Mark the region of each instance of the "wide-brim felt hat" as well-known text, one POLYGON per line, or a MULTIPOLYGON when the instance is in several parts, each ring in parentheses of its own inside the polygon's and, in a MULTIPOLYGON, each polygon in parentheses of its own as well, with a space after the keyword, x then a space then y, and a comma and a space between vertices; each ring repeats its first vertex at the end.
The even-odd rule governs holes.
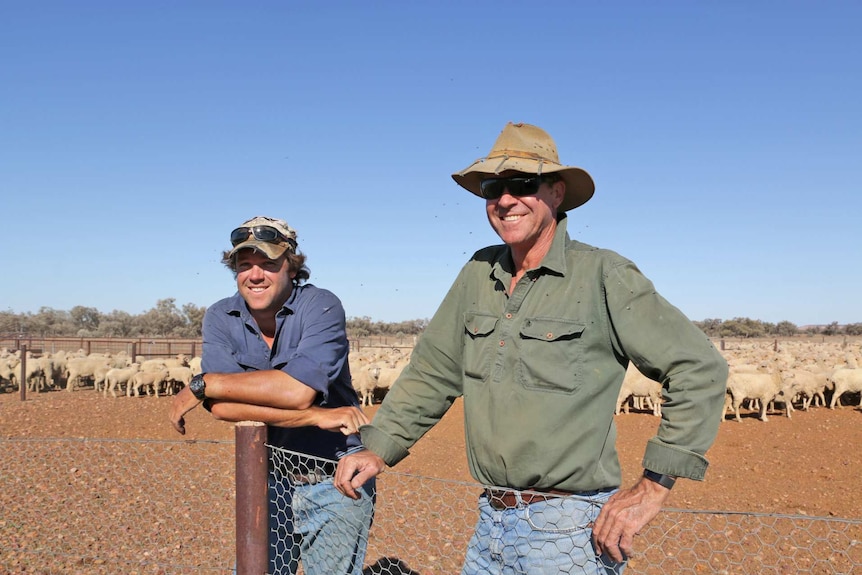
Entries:
POLYGON ((462 187, 481 198, 480 184, 483 179, 500 175, 506 171, 540 175, 553 173, 559 175, 566 184, 566 192, 558 211, 563 212, 577 207, 588 201, 594 193, 595 187, 592 177, 582 168, 564 165, 560 163, 556 145, 550 135, 539 127, 530 124, 509 122, 502 131, 487 156, 478 159, 462 171, 452 174, 452 178, 462 187))

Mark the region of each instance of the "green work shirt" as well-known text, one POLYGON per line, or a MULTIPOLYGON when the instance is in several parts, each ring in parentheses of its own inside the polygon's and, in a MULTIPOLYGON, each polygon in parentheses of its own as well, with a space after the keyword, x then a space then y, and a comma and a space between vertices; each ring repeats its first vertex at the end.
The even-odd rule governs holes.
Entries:
POLYGON ((560 216, 552 245, 539 267, 527 271, 508 295, 513 268, 509 247, 502 245, 482 249, 465 265, 415 347, 410 362, 387 395, 371 424, 361 428, 362 443, 392 466, 408 455, 409 448, 441 419, 457 397, 463 396, 467 456, 471 475, 482 484, 521 489, 557 489, 583 491, 620 486, 621 472, 616 447, 615 406, 629 359, 644 374, 663 384, 662 418, 656 436, 647 443, 642 465, 656 472, 702 480, 708 463, 704 456, 717 434, 724 406, 727 364, 711 342, 683 313, 663 298, 632 262, 615 253, 570 240, 566 230, 566 215, 560 216))

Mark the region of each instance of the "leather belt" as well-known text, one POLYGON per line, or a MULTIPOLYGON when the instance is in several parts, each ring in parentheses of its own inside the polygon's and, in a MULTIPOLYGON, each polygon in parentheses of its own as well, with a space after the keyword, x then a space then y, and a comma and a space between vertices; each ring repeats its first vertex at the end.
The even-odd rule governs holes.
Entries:
POLYGON ((336 469, 336 464, 327 462, 308 470, 302 470, 298 469, 293 473, 286 474, 286 476, 292 484, 299 484, 312 485, 320 483, 334 476, 336 469))
POLYGON ((494 509, 499 510, 518 508, 538 502, 546 501, 557 498, 570 496, 576 494, 573 492, 555 489, 531 490, 522 491, 485 488, 485 494, 490 504, 494 509))

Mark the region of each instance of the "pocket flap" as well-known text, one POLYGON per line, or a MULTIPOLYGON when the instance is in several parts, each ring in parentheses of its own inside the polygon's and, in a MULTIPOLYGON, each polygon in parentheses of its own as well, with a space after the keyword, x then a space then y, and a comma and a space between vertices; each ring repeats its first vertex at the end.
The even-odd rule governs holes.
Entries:
POLYGON ((484 336, 489 334, 494 331, 498 320, 497 316, 488 315, 471 312, 465 313, 465 327, 468 334, 472 336, 484 336))
POLYGON ((521 328, 520 333, 523 338, 535 339, 549 341, 572 339, 579 338, 585 329, 585 325, 580 323, 566 320, 554 319, 533 318, 525 320, 521 328))

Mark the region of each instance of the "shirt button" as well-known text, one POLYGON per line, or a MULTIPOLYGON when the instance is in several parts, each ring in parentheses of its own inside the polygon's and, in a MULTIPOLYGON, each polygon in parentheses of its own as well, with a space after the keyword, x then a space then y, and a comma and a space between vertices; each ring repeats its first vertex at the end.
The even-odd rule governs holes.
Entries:
POLYGON ((499 345, 501 347, 503 347, 505 344, 506 343, 502 340, 500 340, 499 345))
POLYGON ((549 333, 546 334, 546 338, 548 339, 552 339, 553 338, 553 334, 549 332, 549 333))
POLYGON ((512 318, 512 314, 511 313, 507 313, 506 315, 505 313, 505 317, 508 319, 511 319, 512 318))

